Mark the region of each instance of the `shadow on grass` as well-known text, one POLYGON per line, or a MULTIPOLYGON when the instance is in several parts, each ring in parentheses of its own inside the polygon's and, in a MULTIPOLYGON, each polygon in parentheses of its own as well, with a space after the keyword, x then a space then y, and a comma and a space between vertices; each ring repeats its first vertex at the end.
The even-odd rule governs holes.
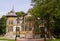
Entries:
POLYGON ((49 41, 60 41, 60 39, 54 39, 56 40, 50 39, 46 40, 49 41))

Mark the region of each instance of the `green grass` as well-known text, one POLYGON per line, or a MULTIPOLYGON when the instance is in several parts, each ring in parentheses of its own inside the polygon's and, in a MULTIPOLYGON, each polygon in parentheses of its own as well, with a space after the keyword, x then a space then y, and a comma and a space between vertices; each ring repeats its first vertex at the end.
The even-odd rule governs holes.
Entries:
POLYGON ((0 41, 16 41, 12 39, 7 39, 2 37, 0 37, 0 41))
POLYGON ((50 39, 46 41, 60 41, 60 39, 58 39, 52 40, 54 39, 50 40, 50 39))
POLYGON ((0 40, 1 41, 14 41, 16 40, 7 39, 5 40, 0 40))

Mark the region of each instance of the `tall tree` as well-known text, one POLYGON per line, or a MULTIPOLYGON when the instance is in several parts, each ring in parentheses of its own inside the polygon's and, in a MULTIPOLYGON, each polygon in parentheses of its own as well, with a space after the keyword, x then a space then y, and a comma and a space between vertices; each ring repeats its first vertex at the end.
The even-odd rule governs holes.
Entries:
POLYGON ((1 19, 0 17, 0 35, 2 35, 6 33, 6 17, 4 16, 3 15, 1 19))
MULTIPOLYGON (((50 30, 51 26, 51 24, 54 20, 55 21, 53 17, 58 18, 60 19, 60 0, 56 1, 58 0, 31 0, 32 2, 33 7, 30 11, 30 13, 37 17, 43 18, 41 19, 44 20, 46 23, 46 27, 50 30), (57 4, 58 4, 58 5, 57 6, 57 4)), ((50 32, 50 31, 49 31, 49 32, 50 32)))

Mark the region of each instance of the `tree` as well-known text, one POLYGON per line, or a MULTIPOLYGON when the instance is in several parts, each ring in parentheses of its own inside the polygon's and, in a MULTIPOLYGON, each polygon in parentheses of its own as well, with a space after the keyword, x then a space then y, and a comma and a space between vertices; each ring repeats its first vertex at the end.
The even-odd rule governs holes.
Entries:
POLYGON ((24 14, 26 14, 22 11, 20 12, 16 12, 17 16, 20 17, 24 14))
POLYGON ((0 35, 2 35, 6 33, 6 16, 2 16, 2 18, 0 18, 0 35))
MULTIPOLYGON (((49 32, 51 32, 52 30, 51 28, 54 28, 56 25, 54 25, 54 22, 56 22, 57 23, 57 21, 54 20, 54 18, 52 17, 59 18, 60 19, 60 0, 57 1, 57 0, 31 0, 32 1, 33 8, 30 11, 31 14, 33 14, 34 16, 39 17, 46 22, 46 26, 49 32), (54 25, 53 27, 52 25, 54 25), (52 23, 53 22, 53 24, 52 23), (57 5, 58 4, 58 5, 57 5)), ((60 27, 59 25, 58 28, 60 27)), ((58 24, 57 25, 58 25, 58 24)), ((56 30, 56 29, 55 30, 56 30)))

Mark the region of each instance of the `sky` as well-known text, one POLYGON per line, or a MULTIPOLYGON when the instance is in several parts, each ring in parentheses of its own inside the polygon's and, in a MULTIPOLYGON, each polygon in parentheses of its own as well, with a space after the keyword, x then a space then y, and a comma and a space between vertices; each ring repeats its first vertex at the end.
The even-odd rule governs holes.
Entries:
POLYGON ((31 5, 31 0, 0 0, 0 17, 2 17, 2 15, 6 15, 10 10, 11 12, 11 10, 13 7, 14 5, 14 8, 15 12, 20 11, 25 11, 23 12, 27 13, 28 9, 33 7, 31 5))

